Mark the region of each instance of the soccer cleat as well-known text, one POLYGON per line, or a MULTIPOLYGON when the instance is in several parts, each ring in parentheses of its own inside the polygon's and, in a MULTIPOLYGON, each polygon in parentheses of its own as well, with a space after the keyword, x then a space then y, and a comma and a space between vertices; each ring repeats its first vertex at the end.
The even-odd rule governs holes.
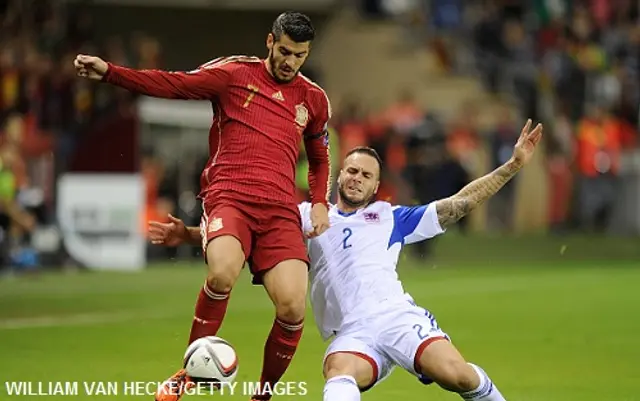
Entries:
POLYGON ((192 388, 195 384, 186 373, 185 369, 181 369, 160 385, 155 395, 155 401, 179 401, 187 389, 192 388))

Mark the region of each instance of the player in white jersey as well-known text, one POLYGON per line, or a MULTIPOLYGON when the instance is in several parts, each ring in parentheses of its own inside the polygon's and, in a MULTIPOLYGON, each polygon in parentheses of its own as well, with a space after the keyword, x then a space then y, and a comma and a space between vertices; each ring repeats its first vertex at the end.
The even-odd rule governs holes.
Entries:
MULTIPOLYGON (((311 264, 311 301, 317 324, 324 340, 333 339, 326 352, 323 365, 325 378, 324 401, 359 401, 361 393, 388 377, 395 366, 399 366, 418 377, 425 385, 435 382, 446 390, 458 393, 466 401, 501 401, 505 399, 482 369, 464 359, 438 325, 434 316, 428 311, 416 305, 411 297, 405 292, 396 272, 399 254, 403 245, 431 238, 444 232, 448 226, 454 223, 495 194, 530 160, 543 133, 540 123, 532 131, 530 119, 523 129, 510 161, 487 175, 472 182, 455 195, 423 206, 393 206, 386 202, 373 201, 379 184, 381 162, 376 152, 367 147, 355 148, 348 153, 338 179, 339 194, 337 204, 330 207, 330 228, 322 235, 308 240, 308 248, 311 264)), ((199 243, 198 230, 186 228, 177 218, 172 224, 153 223, 150 233, 153 243, 175 244, 184 241, 199 243)), ((304 230, 311 232, 310 204, 304 203, 299 206, 304 230)))

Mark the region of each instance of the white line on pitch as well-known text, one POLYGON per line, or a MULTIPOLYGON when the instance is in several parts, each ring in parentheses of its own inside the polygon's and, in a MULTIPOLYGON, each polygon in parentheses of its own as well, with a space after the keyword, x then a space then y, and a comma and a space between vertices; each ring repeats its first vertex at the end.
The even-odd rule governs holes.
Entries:
POLYGON ((69 315, 32 317, 24 318, 9 318, 0 320, 0 330, 16 330, 34 328, 55 327, 96 325, 134 321, 142 322, 146 320, 152 320, 172 318, 181 316, 184 314, 173 314, 143 311, 131 311, 133 312, 113 313, 88 313, 69 315))

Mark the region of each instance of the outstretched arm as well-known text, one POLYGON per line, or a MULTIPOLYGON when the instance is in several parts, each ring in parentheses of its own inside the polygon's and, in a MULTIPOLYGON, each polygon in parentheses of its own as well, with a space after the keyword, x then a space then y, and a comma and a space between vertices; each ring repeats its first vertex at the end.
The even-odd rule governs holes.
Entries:
POLYGON ((115 85, 136 93, 161 98, 191 100, 208 100, 214 98, 224 91, 229 79, 229 70, 222 67, 226 65, 224 59, 207 64, 191 72, 175 72, 156 70, 138 70, 109 63, 97 57, 84 55, 79 55, 73 62, 79 76, 102 81, 115 85))
POLYGON ((473 181, 453 196, 437 201, 436 206, 438 221, 443 229, 455 223, 494 195, 519 172, 522 167, 528 163, 533 155, 535 148, 542 136, 543 125, 539 124, 534 129, 530 131, 532 121, 528 120, 514 148, 514 153, 510 160, 490 173, 473 181))
POLYGON ((439 223, 444 228, 456 222, 468 214, 498 192, 508 181, 512 179, 522 166, 514 160, 511 160, 490 173, 471 182, 456 194, 450 197, 437 201, 436 206, 439 223))
POLYGON ((118 86, 136 93, 160 98, 190 100, 208 100, 214 98, 222 92, 228 79, 228 72, 221 69, 211 69, 197 70, 193 72, 173 72, 157 70, 138 70, 110 64, 104 78, 105 82, 118 86))

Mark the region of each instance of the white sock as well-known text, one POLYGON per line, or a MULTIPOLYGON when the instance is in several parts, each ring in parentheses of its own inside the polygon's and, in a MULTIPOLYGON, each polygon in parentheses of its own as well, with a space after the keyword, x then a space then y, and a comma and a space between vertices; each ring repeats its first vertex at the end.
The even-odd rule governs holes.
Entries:
POLYGON ((361 398, 359 389, 355 380, 352 376, 345 375, 341 375, 330 378, 325 384, 323 394, 323 401, 360 401, 361 398))
POLYGON ((479 367, 470 363, 469 364, 477 373, 480 379, 479 387, 469 392, 460 393, 460 396, 467 401, 506 401, 497 388, 483 370, 479 367))

